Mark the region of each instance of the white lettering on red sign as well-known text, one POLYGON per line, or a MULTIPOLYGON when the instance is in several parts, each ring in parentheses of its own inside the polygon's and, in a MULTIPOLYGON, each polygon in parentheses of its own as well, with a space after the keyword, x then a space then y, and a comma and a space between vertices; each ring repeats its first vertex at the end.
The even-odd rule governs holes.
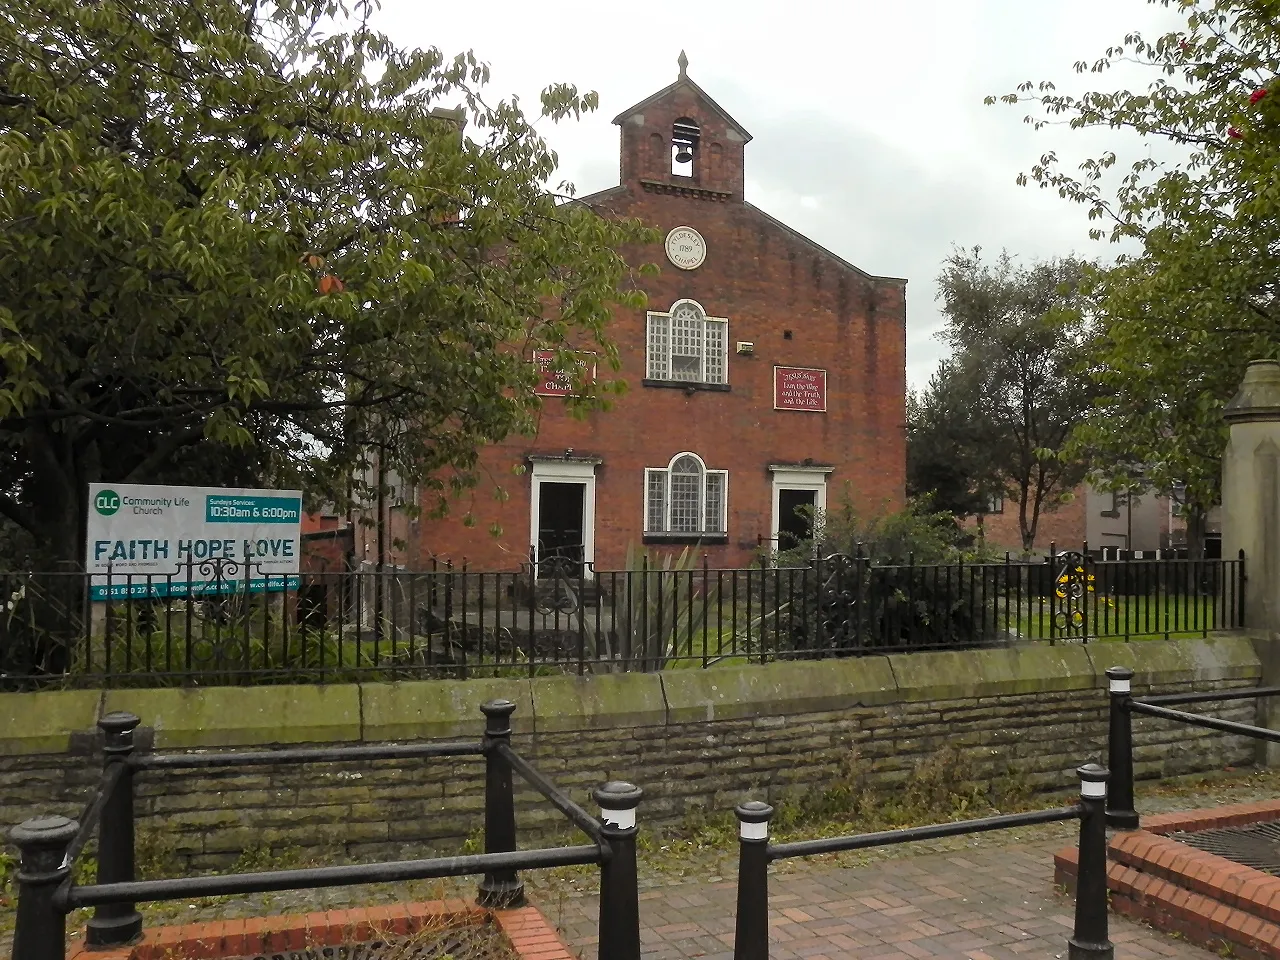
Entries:
POLYGON ((820 412, 826 412, 827 394, 826 369, 787 367, 774 367, 775 381, 775 409, 820 412))
MULTIPOLYGON (((572 375, 566 371, 554 369, 555 353, 550 351, 533 351, 533 361, 538 369, 539 380, 535 387, 535 394, 547 396, 569 396, 573 390, 572 375)), ((589 382, 594 379, 595 368, 589 357, 580 361, 585 366, 589 364, 585 379, 589 382)))

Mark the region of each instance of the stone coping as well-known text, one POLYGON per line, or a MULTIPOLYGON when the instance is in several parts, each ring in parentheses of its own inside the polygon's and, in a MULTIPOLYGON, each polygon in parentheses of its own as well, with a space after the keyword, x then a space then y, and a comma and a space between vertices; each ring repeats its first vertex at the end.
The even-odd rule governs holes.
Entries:
POLYGON ((536 908, 529 906, 515 909, 488 911, 462 899, 324 911, 303 915, 241 918, 145 929, 142 938, 133 945, 108 949, 90 949, 81 939, 71 950, 67 960, 177 960, 182 957, 221 960, 332 946, 416 933, 433 923, 477 923, 492 918, 522 960, 574 960, 556 932, 536 908))
POLYGON ((1181 683, 1259 679, 1262 667, 1252 639, 1242 634, 1222 634, 1203 639, 1072 644, 1028 643, 965 651, 936 651, 659 672, 508 679, 436 680, 319 685, 91 690, 0 694, 0 757, 86 750, 99 715, 119 709, 136 713, 153 733, 153 746, 158 749, 479 737, 483 726, 478 704, 500 696, 518 704, 512 723, 516 734, 645 727, 790 715, 920 702, 1104 689, 1106 667, 1121 665, 1134 668, 1136 688, 1181 683))

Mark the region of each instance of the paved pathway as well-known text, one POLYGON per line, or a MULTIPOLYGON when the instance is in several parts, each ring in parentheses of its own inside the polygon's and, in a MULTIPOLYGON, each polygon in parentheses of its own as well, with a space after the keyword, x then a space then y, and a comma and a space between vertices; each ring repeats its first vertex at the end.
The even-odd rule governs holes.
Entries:
MULTIPOLYGON (((834 857, 787 861, 771 872, 771 960, 1014 960, 1020 958, 1063 960, 1072 923, 1073 901, 1052 886, 1052 853, 1073 841, 1075 825, 1056 824, 1020 830, 900 846, 834 857)), ((730 847, 681 853, 641 853, 641 918, 645 960, 731 960, 736 893, 736 852, 730 847), (647 859, 657 855, 665 870, 647 859)), ((155 904, 144 908, 149 926, 231 917, 298 913, 349 906, 474 895, 474 880, 451 883, 440 881, 301 891, 186 903, 155 904)), ((584 960, 597 960, 597 900, 593 894, 595 873, 586 867, 526 874, 529 895, 584 960)), ((1229 779, 1163 793, 1150 789, 1140 800, 1142 814, 1272 798, 1280 791, 1275 775, 1245 772, 1229 779)), ((1110 929, 1118 960, 1214 960, 1214 954, 1113 914, 1110 929)), ((13 917, 12 906, 0 899, 0 958, 8 955, 13 917)))
MULTIPOLYGON (((1006 960, 1063 958, 1073 921, 1073 900, 1055 889, 1052 882, 1052 852, 1063 845, 1060 840, 893 859, 861 867, 815 867, 770 878, 771 960, 932 960, 1006 960)), ((642 893, 641 916, 645 960, 732 960, 736 881, 727 879, 650 888, 642 893)), ((1118 960, 1209 960, 1213 954, 1113 914, 1110 929, 1118 960)), ((597 898, 586 895, 542 907, 583 960, 596 958, 597 898)))

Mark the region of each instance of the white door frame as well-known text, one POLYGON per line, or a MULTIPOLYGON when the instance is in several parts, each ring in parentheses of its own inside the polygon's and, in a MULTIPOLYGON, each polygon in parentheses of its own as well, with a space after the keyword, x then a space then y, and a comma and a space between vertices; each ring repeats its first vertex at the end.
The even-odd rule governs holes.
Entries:
POLYGON ((530 546, 533 558, 537 558, 538 533, 540 526, 540 488, 542 483, 579 483, 584 485, 583 506, 583 544, 584 576, 592 578, 595 554, 596 483, 595 468, 600 461, 594 458, 569 459, 561 457, 531 458, 530 546))
POLYGON ((777 552, 780 520, 780 491, 784 489, 810 490, 815 492, 815 511, 820 514, 825 512, 827 504, 827 477, 835 468, 828 466, 769 465, 772 476, 771 495, 771 516, 770 541, 772 545, 772 552, 777 552))

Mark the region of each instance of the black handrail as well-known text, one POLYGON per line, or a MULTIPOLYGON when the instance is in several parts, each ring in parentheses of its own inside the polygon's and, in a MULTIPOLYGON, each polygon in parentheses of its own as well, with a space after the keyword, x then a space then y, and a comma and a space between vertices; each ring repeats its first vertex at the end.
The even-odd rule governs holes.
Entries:
POLYGON ((1108 763, 1113 772, 1113 788, 1108 794, 1107 819, 1110 826, 1128 830, 1137 829, 1140 823, 1134 802, 1134 773, 1132 717, 1135 713, 1268 742, 1280 742, 1280 731, 1170 708, 1167 704, 1192 704, 1265 698, 1280 695, 1280 688, 1276 686, 1136 697, 1132 694, 1133 669, 1116 666, 1106 669, 1109 702, 1108 763))
POLYGON ((1280 742, 1280 731, 1272 730, 1238 722, 1166 708, 1139 700, 1131 700, 1130 711, 1201 727, 1273 742, 1280 742))
POLYGON ((602 842, 602 827, 600 822, 555 786, 553 782, 542 774, 530 763, 513 750, 507 743, 498 744, 497 749, 518 773, 571 821, 590 837, 598 843, 602 842))
POLYGON ((482 874, 493 869, 526 869, 595 864, 601 862, 598 846, 582 845, 487 854, 334 866, 224 875, 203 876, 122 883, 65 886, 59 891, 58 906, 65 911, 108 904, 128 902, 155 902, 181 899, 387 882, 395 882, 482 874))
POLYGON ((1143 696, 1140 702, 1151 705, 1159 705, 1186 704, 1270 697, 1280 695, 1280 686, 1225 690, 1202 693, 1186 693, 1143 696))
POLYGON ((826 854, 955 836, 1079 819, 1082 815, 1080 804, 1067 807, 988 817, 864 834, 769 845, 767 849, 771 860, 826 854))
POLYGON ((776 844, 769 842, 769 823, 774 811, 770 805, 757 801, 740 804, 735 810, 739 823, 739 875, 734 960, 769 960, 768 915, 769 911, 768 868, 770 862, 785 858, 818 855, 1079 819, 1080 823, 1075 924, 1068 945, 1069 960, 1112 960, 1113 948, 1108 935, 1106 857, 1106 800, 1108 771, 1094 763, 1079 767, 1080 803, 1066 807, 856 835, 776 844))
POLYGON ((69 863, 74 863, 97 828, 103 807, 116 788, 125 772, 125 767, 119 763, 104 769, 97 787, 81 813, 78 832, 67 849, 66 856, 69 863))
POLYGON ((85 938, 93 947, 131 944, 143 930, 136 904, 144 902, 482 874, 478 899, 482 907, 516 907, 524 902, 520 870, 593 864, 601 867, 600 960, 640 960, 635 812, 643 792, 628 783, 610 782, 594 791, 604 822, 591 816, 510 746, 512 701, 496 700, 482 704, 486 728, 481 741, 372 745, 137 756, 134 752, 138 716, 114 712, 98 720, 105 736, 103 773, 79 823, 62 817, 34 818, 16 827, 11 836, 20 849, 17 917, 12 960, 65 960, 66 914, 78 908, 95 907, 85 938), (143 881, 135 879, 133 781, 136 772, 388 759, 414 759, 470 755, 485 757, 485 850, 473 855, 143 881), (595 843, 591 845, 517 850, 512 771, 518 772, 595 843), (96 827, 98 832, 98 882, 76 885, 71 867, 96 827))
POLYGON ((359 760, 405 759, 479 755, 483 753, 483 745, 479 742, 461 742, 388 744, 344 747, 305 748, 274 750, 137 756, 130 760, 130 765, 139 770, 161 770, 200 769, 297 763, 341 762, 359 760))

